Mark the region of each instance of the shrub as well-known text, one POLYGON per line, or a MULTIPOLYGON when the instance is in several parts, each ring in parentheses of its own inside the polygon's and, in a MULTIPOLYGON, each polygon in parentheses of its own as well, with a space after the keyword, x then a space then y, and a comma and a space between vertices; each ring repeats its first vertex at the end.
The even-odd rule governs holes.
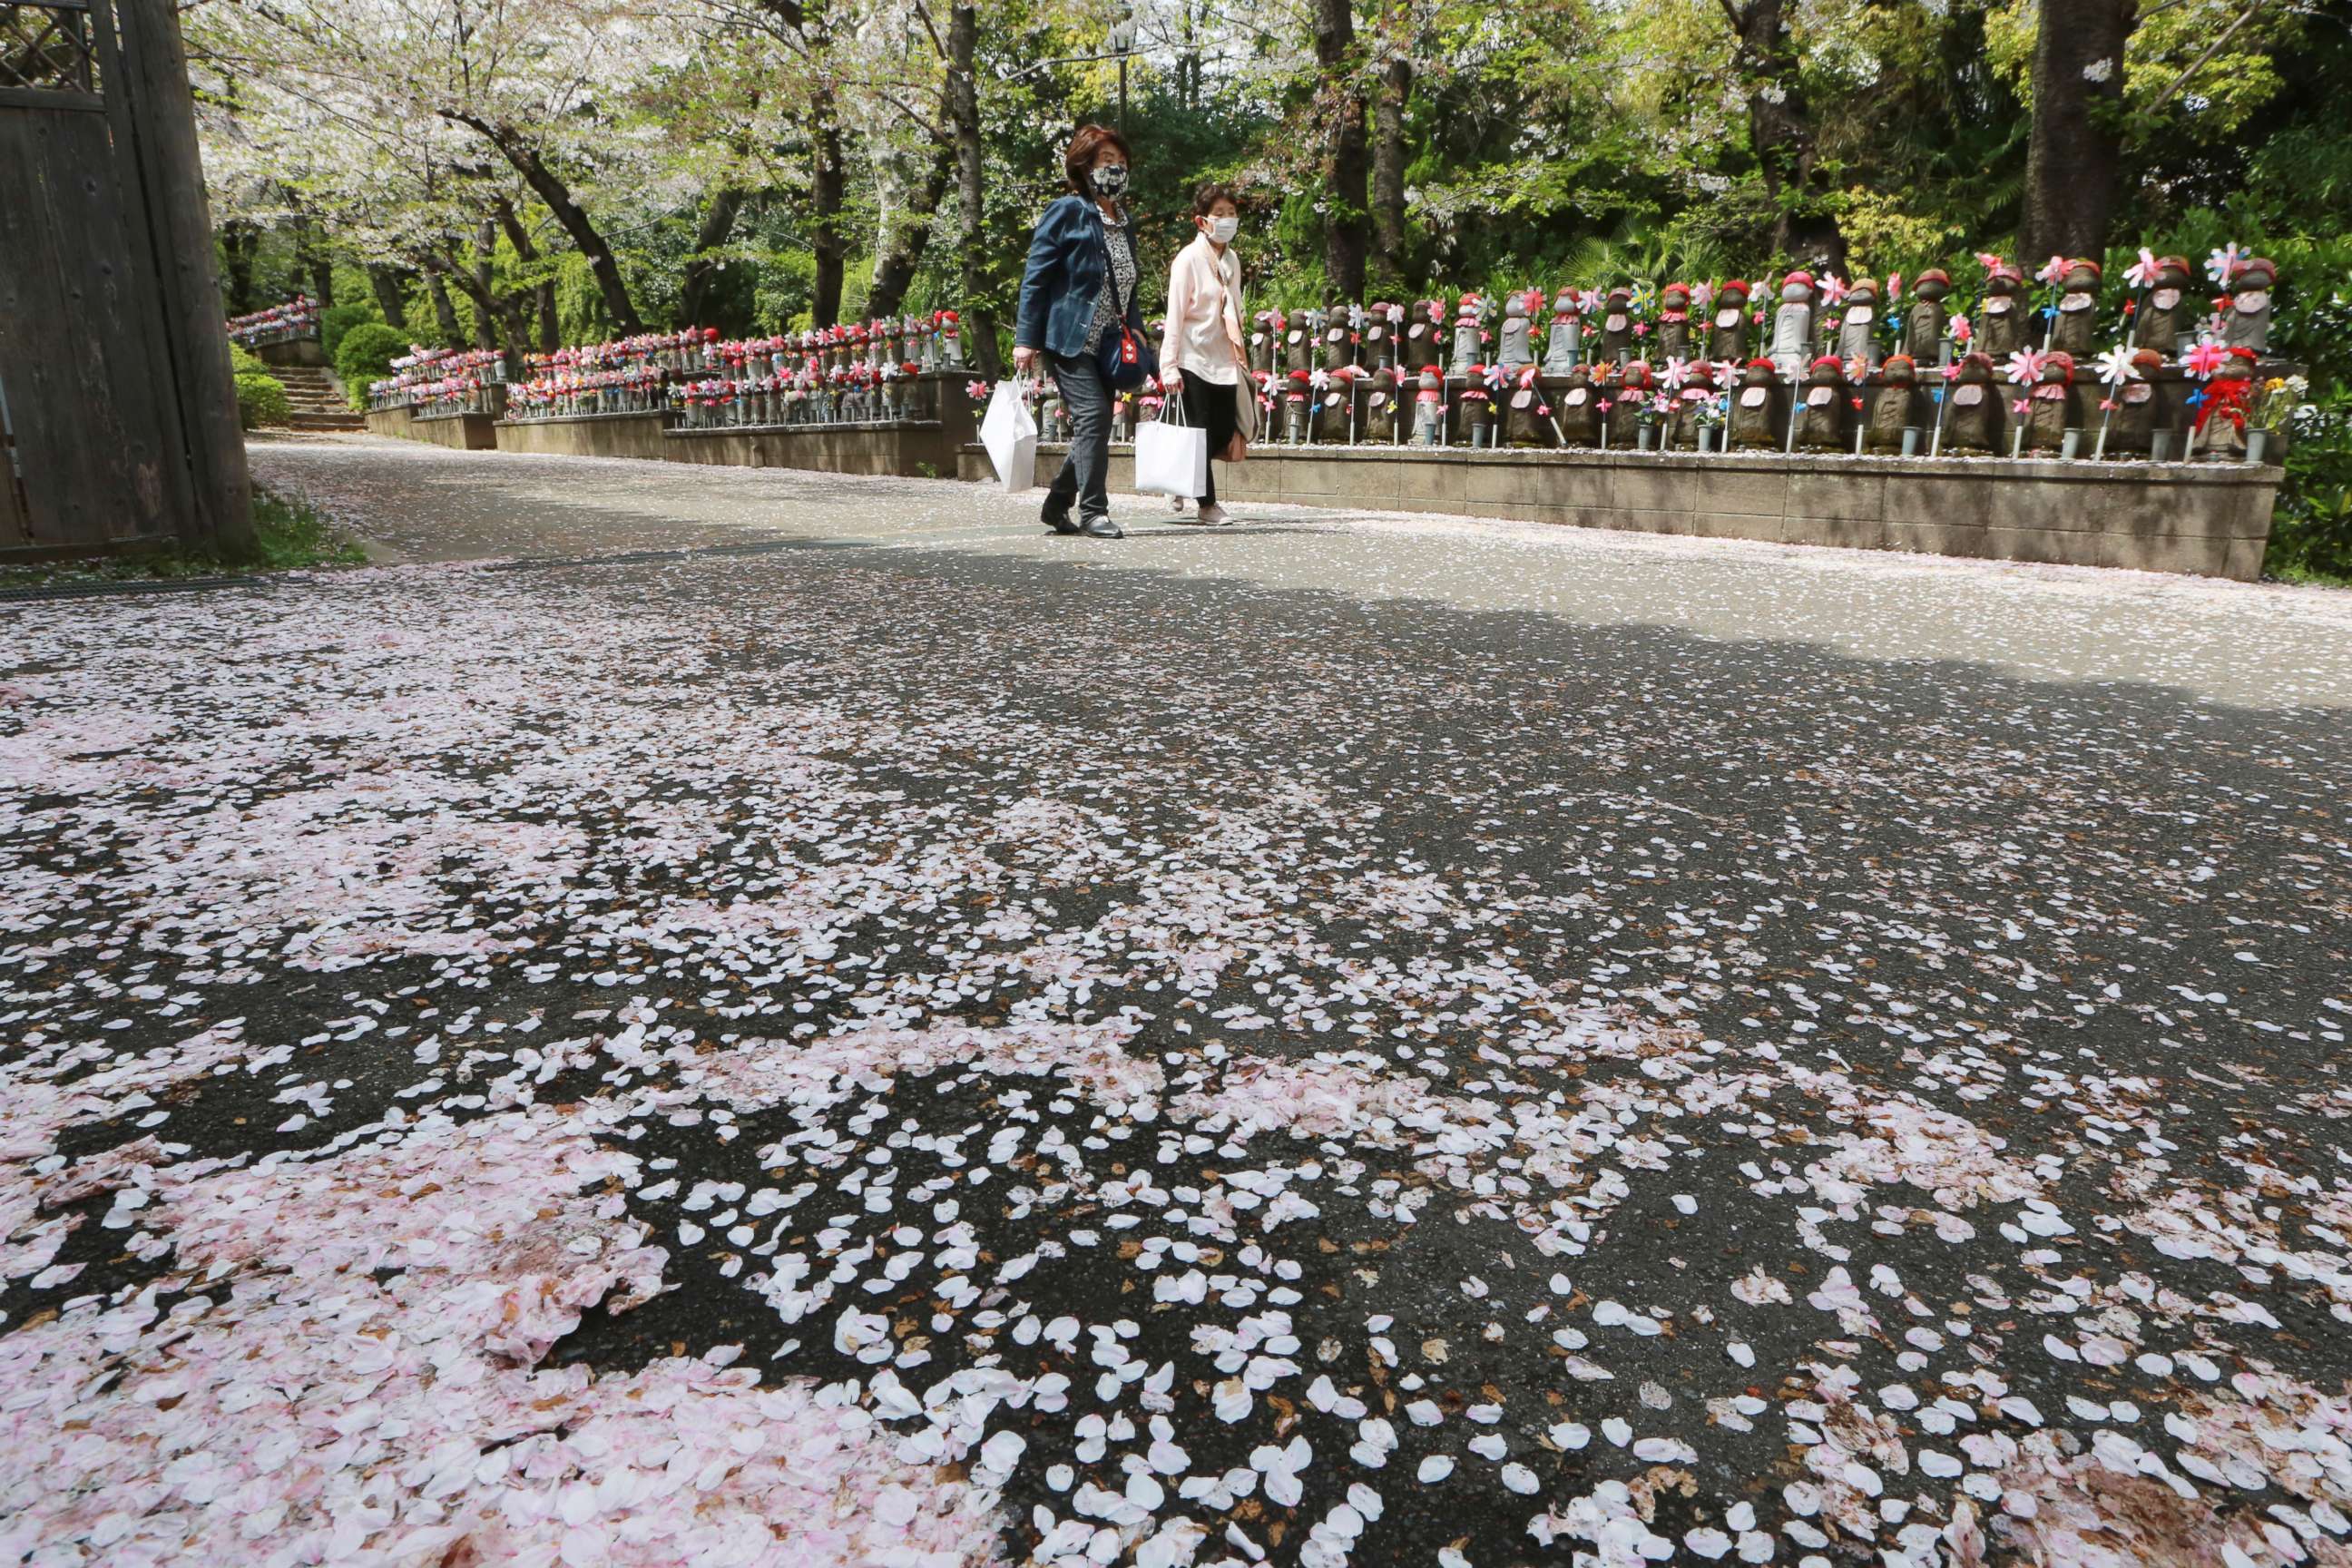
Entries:
POLYGON ((364 407, 369 384, 390 376, 393 359, 405 355, 409 346, 403 334, 386 324, 367 321, 349 328, 342 336, 335 358, 337 372, 353 407, 364 407))
POLYGON ((265 370, 239 369, 234 377, 241 425, 248 430, 265 426, 285 426, 290 424, 291 405, 283 384, 265 370))
POLYGON ((321 313, 320 324, 323 351, 331 363, 334 362, 341 342, 351 329, 366 324, 385 324, 380 310, 373 300, 336 305, 321 313))

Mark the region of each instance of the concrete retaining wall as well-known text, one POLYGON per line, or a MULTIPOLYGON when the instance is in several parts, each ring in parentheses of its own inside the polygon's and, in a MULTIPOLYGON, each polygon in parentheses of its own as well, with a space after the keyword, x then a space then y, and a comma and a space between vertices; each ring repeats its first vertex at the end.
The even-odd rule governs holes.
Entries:
POLYGON ((545 454, 662 459, 669 456, 661 437, 672 416, 658 413, 581 416, 524 421, 503 420, 495 426, 496 446, 501 450, 545 454))
POLYGON ((259 345, 249 352, 269 365, 324 367, 330 364, 320 339, 313 337, 289 340, 259 345))
POLYGON ((961 441, 950 442, 941 421, 723 430, 671 429, 663 434, 664 456, 671 459, 709 465, 799 468, 837 473, 905 477, 950 477, 956 474, 961 441))
MULTIPOLYGON (((1488 452, 1339 447, 1259 447, 1244 466, 1218 466, 1221 500, 1466 514, 1591 527, 2194 574, 2250 580, 2259 575, 2280 469, 2227 462, 2165 464, 1945 458, 1939 459, 1763 454, 1713 456, 1587 451, 1488 452)), ((1112 451, 1109 488, 1132 493, 1132 449, 1112 451)), ((968 479, 993 480, 984 450, 970 446, 958 470, 968 479)), ((1045 485, 1061 467, 1064 447, 1040 447, 1036 479, 1045 485)))
POLYGON ((364 417, 369 433, 431 442, 457 449, 488 450, 497 447, 493 420, 487 415, 417 416, 406 408, 368 412, 364 417))

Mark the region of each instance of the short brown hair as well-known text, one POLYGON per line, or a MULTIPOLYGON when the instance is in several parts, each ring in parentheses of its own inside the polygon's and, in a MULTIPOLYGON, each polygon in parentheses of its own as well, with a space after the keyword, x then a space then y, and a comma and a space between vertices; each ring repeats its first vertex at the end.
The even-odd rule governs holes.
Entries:
POLYGON ((1115 146, 1132 164, 1132 154, 1123 136, 1116 131, 1096 124, 1081 126, 1070 142, 1065 156, 1066 176, 1073 191, 1081 195, 1091 197, 1094 193, 1088 174, 1101 148, 1106 144, 1115 146))
POLYGON ((1192 202, 1192 212, 1195 216, 1207 216, 1219 201, 1233 205, 1238 212, 1238 200, 1233 190, 1223 184, 1213 181, 1202 183, 1195 191, 1192 202))

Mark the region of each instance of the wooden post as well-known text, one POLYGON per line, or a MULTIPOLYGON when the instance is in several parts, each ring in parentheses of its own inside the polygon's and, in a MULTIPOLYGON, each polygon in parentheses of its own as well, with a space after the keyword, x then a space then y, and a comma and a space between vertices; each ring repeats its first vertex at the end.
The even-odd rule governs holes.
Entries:
POLYGON ((177 406, 194 500, 194 514, 181 532, 192 543, 214 542, 232 554, 248 551, 253 542, 251 488, 239 418, 184 45, 171 0, 115 0, 121 30, 123 79, 108 85, 107 97, 124 100, 131 139, 131 164, 148 209, 153 268, 160 286, 163 357, 171 376, 170 401, 177 406))

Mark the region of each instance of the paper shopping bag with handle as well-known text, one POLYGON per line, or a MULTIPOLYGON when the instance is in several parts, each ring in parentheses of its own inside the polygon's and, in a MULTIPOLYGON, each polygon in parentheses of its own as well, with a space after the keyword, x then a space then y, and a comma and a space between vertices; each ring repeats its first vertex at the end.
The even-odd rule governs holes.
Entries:
POLYGON ((1014 380, 998 382, 981 426, 982 440, 1005 492, 1016 494, 1034 488, 1039 430, 1014 380))
POLYGON ((1168 395, 1161 418, 1139 426, 1135 437, 1135 489, 1139 493, 1198 499, 1206 489, 1208 456, 1205 429, 1184 423, 1184 402, 1181 392, 1168 395))

